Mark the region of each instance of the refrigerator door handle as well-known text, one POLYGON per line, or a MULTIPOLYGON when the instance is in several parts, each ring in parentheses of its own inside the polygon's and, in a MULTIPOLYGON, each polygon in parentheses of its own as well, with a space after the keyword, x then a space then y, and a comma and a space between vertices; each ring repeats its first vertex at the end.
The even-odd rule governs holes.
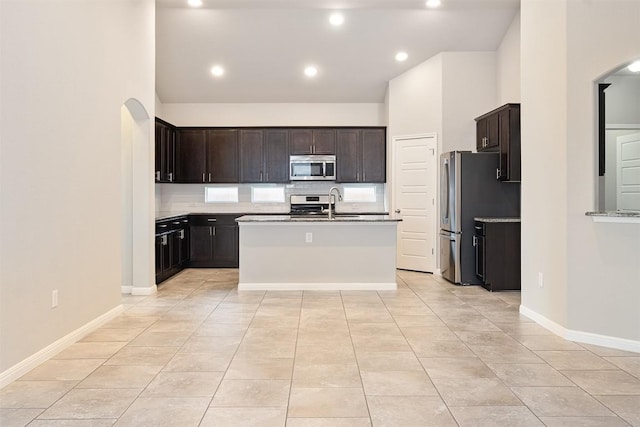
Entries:
POLYGON ((449 197, 449 159, 444 159, 441 174, 441 219, 442 223, 447 224, 449 221, 449 206, 450 202, 449 197))

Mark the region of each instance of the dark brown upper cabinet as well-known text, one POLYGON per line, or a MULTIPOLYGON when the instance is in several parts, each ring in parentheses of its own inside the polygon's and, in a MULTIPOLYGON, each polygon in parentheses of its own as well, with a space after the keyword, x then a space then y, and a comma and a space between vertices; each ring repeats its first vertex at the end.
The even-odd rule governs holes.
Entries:
POLYGON ((336 156, 337 170, 337 181, 344 183, 381 183, 386 182, 386 133, 384 128, 366 129, 341 129, 337 129, 337 152, 336 156))
POLYGON ((507 104, 477 118, 477 149, 480 153, 481 151, 500 152, 500 157, 499 164, 496 170, 496 178, 502 181, 510 181, 519 182, 521 179, 521 147, 520 124, 520 104, 507 104))
POLYGON ((289 181, 288 170, 289 159, 288 156, 288 131, 284 129, 241 129, 239 132, 240 148, 240 168, 241 182, 246 183, 283 183, 289 181))
POLYGON ((178 129, 178 136, 176 144, 176 166, 177 182, 184 183, 234 183, 239 181, 238 164, 238 131, 234 129, 187 129, 178 129))
POLYGON ((326 155, 331 155, 336 154, 336 130, 328 128, 317 128, 315 129, 294 129, 290 130, 290 154, 295 155, 321 154, 326 155))
POLYGON ((175 138, 176 132, 175 127, 160 119, 156 118, 155 123, 155 182, 162 183, 167 183, 174 182, 175 178, 175 138))

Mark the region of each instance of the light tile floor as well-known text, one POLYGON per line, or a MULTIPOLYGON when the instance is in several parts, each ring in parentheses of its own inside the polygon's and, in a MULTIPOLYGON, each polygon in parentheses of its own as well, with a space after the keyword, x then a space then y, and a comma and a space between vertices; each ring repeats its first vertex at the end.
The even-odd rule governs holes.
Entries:
POLYGON ((557 337, 518 313, 520 293, 490 293, 479 287, 459 287, 428 274, 398 271, 398 291, 302 292, 237 292, 237 270, 188 269, 161 285, 156 296, 122 298, 126 312, 0 391, 0 426, 22 426, 261 426, 313 427, 416 426, 640 426, 640 354, 573 343, 557 337))

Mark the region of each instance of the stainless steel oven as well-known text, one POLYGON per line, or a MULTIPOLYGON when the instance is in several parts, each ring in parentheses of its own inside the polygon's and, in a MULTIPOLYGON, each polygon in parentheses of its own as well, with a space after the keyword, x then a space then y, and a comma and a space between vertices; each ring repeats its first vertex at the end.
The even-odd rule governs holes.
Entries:
POLYGON ((336 155, 290 155, 290 181, 305 180, 316 180, 335 181, 336 177, 336 155))

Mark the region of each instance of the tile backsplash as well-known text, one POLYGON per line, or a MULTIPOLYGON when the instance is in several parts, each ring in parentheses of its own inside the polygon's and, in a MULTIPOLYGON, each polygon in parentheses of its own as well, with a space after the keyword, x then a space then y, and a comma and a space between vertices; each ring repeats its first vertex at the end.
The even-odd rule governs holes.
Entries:
POLYGON ((335 185, 344 193, 344 187, 372 187, 375 192, 375 202, 337 202, 337 210, 341 212, 385 212, 385 184, 338 184, 331 182, 296 182, 288 184, 156 184, 156 213, 177 212, 181 213, 185 212, 246 213, 288 213, 290 208, 289 197, 293 194, 327 194, 330 188, 335 185), (251 203, 251 188, 255 187, 284 187, 285 203, 251 203), (238 203, 205 203, 205 192, 207 187, 238 187, 238 203))

